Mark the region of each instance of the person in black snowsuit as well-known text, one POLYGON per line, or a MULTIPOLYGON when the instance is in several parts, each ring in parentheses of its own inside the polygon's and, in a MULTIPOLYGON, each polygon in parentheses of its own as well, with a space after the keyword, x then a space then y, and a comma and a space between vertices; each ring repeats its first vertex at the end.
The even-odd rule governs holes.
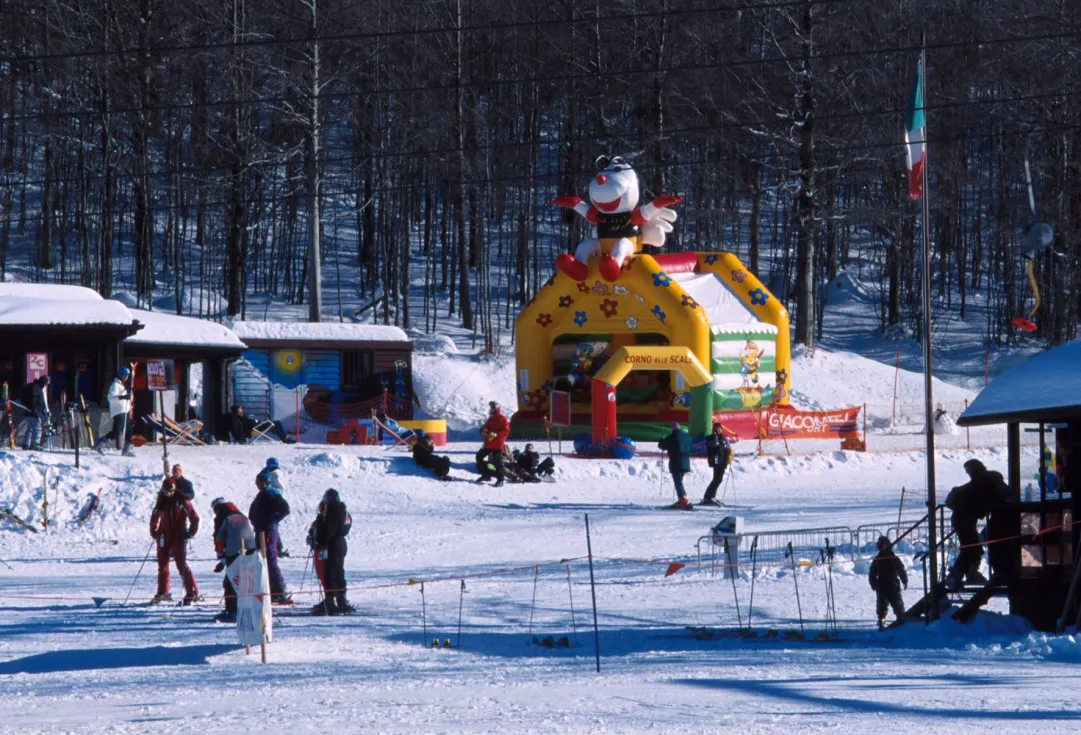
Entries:
POLYGON ((978 460, 972 459, 964 462, 964 469, 971 479, 967 484, 953 488, 947 497, 945 505, 952 510, 951 522, 961 548, 957 558, 946 579, 947 591, 957 591, 965 581, 979 585, 986 584, 987 580, 979 571, 983 550, 977 527, 978 521, 987 517, 1006 502, 1008 490, 1001 473, 989 470, 978 460))
POLYGON ((351 518, 336 489, 328 489, 324 494, 319 513, 310 532, 310 541, 314 549, 322 549, 326 556, 323 570, 324 600, 316 604, 312 609, 313 615, 324 615, 347 614, 355 610, 347 601, 344 563, 348 548, 346 538, 351 527, 351 518))
POLYGON ((902 621, 905 611, 901 592, 902 588, 907 589, 908 579, 904 565, 892 550, 890 541, 886 536, 882 536, 876 541, 879 552, 871 562, 869 574, 869 584, 876 593, 876 611, 879 629, 884 629, 886 616, 888 608, 892 608, 897 621, 902 621))
POLYGON ((290 508, 281 491, 272 483, 270 471, 262 470, 256 478, 256 485, 259 491, 250 506, 248 517, 256 534, 265 533, 267 567, 273 602, 281 604, 291 604, 292 600, 288 593, 278 561, 279 553, 279 523, 290 514, 290 508))
MULTIPOLYGON (((221 426, 219 439, 223 441, 231 441, 238 444, 251 444, 254 429, 261 423, 245 415, 244 406, 232 405, 228 413, 224 414, 220 422, 221 426)), ((271 421, 270 431, 282 442, 288 444, 295 443, 295 438, 289 436, 280 421, 271 421)))
POLYGON ((536 452, 532 443, 526 443, 524 451, 513 451, 513 463, 519 474, 529 481, 538 482, 542 476, 552 476, 554 472, 554 461, 550 457, 540 461, 540 455, 536 452))
POLYGON ((50 379, 49 375, 42 375, 33 381, 25 385, 20 394, 19 398, 26 410, 25 430, 22 447, 25 450, 39 450, 43 441, 49 434, 48 426, 51 422, 48 394, 50 379))
POLYGON ((417 466, 431 471, 440 479, 448 479, 451 463, 449 457, 435 454, 435 448, 431 437, 426 435, 421 437, 412 445, 412 456, 417 466))
POLYGON ((723 433, 723 428, 720 422, 715 421, 712 425, 712 433, 706 437, 707 461, 709 466, 712 470, 713 476, 705 492, 701 505, 720 506, 720 502, 716 500, 716 493, 721 486, 729 463, 730 445, 723 433))

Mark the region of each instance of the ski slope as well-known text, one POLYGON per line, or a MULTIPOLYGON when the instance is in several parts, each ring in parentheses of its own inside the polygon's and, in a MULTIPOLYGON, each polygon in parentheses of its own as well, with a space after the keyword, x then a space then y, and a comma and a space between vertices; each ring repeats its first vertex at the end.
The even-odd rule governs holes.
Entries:
MULTIPOLYGON (((450 446, 456 481, 442 484, 418 473, 405 452, 363 447, 256 446, 170 449, 197 489, 196 505, 206 525, 192 542, 193 569, 208 602, 192 608, 138 606, 155 592, 151 559, 125 605, 123 601, 150 543, 146 525, 160 478, 161 452, 146 447, 133 458, 86 456, 79 471, 65 454, 0 453, 0 484, 18 513, 40 522, 41 488, 47 468, 55 486, 48 534, 0 529, 0 623, 0 732, 235 732, 239 730, 374 732, 774 732, 916 728, 922 732, 1073 731, 1079 713, 1070 685, 1081 651, 1074 639, 1033 634, 998 602, 967 627, 946 620, 928 628, 915 624, 882 634, 874 629, 874 597, 866 583, 867 560, 840 561, 832 568, 840 636, 831 642, 694 638, 687 626, 733 631, 747 616, 752 574, 745 568, 734 585, 696 565, 695 543, 726 512, 658 510, 674 498, 662 457, 646 455, 627 462, 558 458, 557 483, 497 488, 471 483, 472 443, 450 446), (293 514, 282 523, 285 575, 299 605, 281 612, 266 667, 236 645, 233 628, 212 623, 221 589, 211 552, 209 500, 221 494, 245 508, 254 494, 253 477, 271 451, 283 462, 293 514), (304 617, 300 605, 317 601, 302 542, 324 489, 338 487, 354 518, 346 567, 357 615, 329 619, 304 617), (588 512, 592 534, 601 664, 597 674, 584 520, 588 512), (89 491, 102 487, 102 512, 81 528, 72 522, 89 491), (530 645, 533 637, 569 637, 570 649, 530 645), (431 637, 452 638, 451 650, 424 647, 431 637), (671 560, 689 564, 671 577, 663 576, 671 560)), ((917 453, 863 454, 834 451, 810 456, 759 457, 742 446, 724 499, 757 507, 741 513, 748 531, 897 521, 900 484, 922 487, 923 459, 917 453)), ((808 639, 825 628, 827 568, 762 564, 755 575, 753 626, 758 632, 799 630, 794 588, 797 580, 808 639)), ((963 453, 940 452, 940 488, 962 481, 962 459, 975 455, 993 468, 1006 462, 1002 449, 963 453)), ((687 487, 697 499, 708 480, 704 462, 696 461, 687 487)), ((921 570, 906 557, 912 582, 905 602, 918 600, 921 570)), ((903 516, 919 517, 921 497, 910 491, 903 516)))

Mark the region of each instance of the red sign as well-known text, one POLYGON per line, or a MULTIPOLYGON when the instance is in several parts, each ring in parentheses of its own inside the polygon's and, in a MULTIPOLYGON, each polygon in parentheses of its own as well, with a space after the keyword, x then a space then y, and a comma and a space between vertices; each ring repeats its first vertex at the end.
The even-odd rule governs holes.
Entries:
POLYGON ((148 360, 146 364, 147 388, 152 391, 166 391, 172 389, 173 385, 173 360, 148 360))
POLYGON ((551 426, 568 427, 571 425, 571 396, 569 392, 564 391, 552 390, 550 393, 550 422, 551 426))
POLYGON ((49 371, 49 363, 48 354, 44 353, 26 353, 26 372, 27 382, 31 382, 44 375, 48 375, 49 371))
POLYGON ((785 407, 773 407, 766 413, 766 438, 846 438, 859 436, 858 418, 861 407, 858 406, 830 411, 802 411, 785 407))

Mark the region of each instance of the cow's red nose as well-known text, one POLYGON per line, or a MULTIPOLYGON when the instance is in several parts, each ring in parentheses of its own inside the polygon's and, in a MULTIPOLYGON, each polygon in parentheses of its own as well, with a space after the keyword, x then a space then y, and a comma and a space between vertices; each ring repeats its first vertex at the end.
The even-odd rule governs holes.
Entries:
POLYGON ((607 183, 608 178, 605 174, 601 174, 597 176, 596 180, 599 185, 603 185, 607 183))

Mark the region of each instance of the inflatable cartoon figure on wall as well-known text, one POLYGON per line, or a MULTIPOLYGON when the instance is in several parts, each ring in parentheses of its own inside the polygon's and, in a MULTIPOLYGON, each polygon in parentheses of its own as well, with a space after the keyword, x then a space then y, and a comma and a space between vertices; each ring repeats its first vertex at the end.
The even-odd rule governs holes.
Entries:
POLYGON ((600 170, 589 186, 590 204, 575 196, 556 197, 553 204, 572 209, 594 225, 592 237, 582 241, 577 247, 574 256, 564 253, 557 258, 556 265, 564 274, 577 281, 584 281, 588 276, 588 262, 590 258, 600 255, 598 268, 602 277, 611 282, 618 279, 624 261, 643 245, 663 247, 666 235, 672 232, 677 213, 667 208, 683 200, 677 196, 662 196, 643 206, 638 206, 640 194, 638 176, 631 166, 618 157, 609 159, 603 156, 596 161, 600 170))
POLYGON ((576 348, 576 354, 571 358, 572 371, 568 376, 568 380, 573 388, 588 386, 591 379, 596 371, 593 366, 595 349, 592 343, 579 343, 576 348))
POLYGON ((758 386, 759 380, 758 374, 761 364, 761 359, 765 352, 765 349, 760 349, 755 342, 748 340, 745 345, 744 349, 739 353, 738 361, 741 367, 742 388, 752 388, 758 386))

